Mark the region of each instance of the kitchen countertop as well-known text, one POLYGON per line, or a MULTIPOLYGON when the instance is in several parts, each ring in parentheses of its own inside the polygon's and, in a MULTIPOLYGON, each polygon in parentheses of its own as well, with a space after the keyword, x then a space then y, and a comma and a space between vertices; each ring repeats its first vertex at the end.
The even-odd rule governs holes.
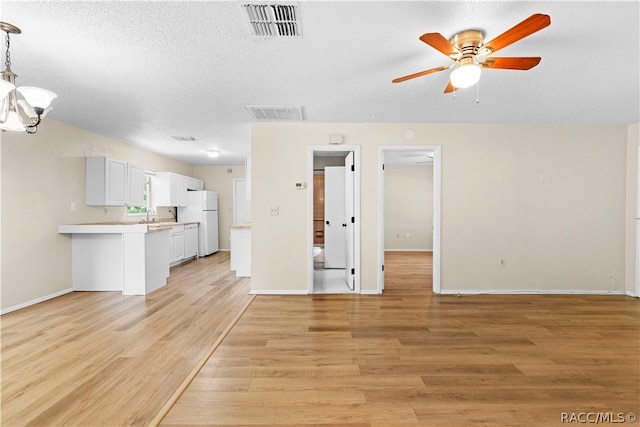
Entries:
POLYGON ((58 225, 58 233, 101 234, 139 233, 145 233, 165 230, 177 225, 184 225, 198 223, 197 221, 173 222, 169 221, 167 222, 151 222, 147 223, 137 222, 102 222, 79 224, 58 225))

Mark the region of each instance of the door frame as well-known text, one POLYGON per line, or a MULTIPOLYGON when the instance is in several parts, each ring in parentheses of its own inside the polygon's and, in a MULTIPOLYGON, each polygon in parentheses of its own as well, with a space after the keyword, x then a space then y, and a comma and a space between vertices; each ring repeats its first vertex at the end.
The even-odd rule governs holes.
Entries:
POLYGON ((355 271, 354 280, 354 289, 353 293, 360 293, 361 289, 360 236, 361 225, 360 204, 361 206, 360 187, 361 168, 360 163, 360 146, 356 145, 310 145, 308 148, 308 157, 307 162, 308 166, 307 177, 308 186, 307 197, 307 254, 308 263, 307 267, 308 271, 308 293, 313 294, 314 287, 313 266, 313 248, 314 244, 313 219, 313 189, 314 157, 316 153, 339 152, 353 152, 355 172, 354 181, 354 214, 355 218, 354 241, 354 267, 355 271))
POLYGON ((377 290, 380 295, 384 288, 384 271, 382 267, 384 264, 384 239, 385 225, 384 212, 385 208, 384 175, 384 168, 385 152, 394 151, 409 151, 413 152, 417 150, 429 151, 433 153, 433 284, 432 288, 434 293, 441 293, 441 209, 442 175, 441 169, 442 163, 442 148, 438 145, 379 145, 378 164, 378 261, 379 269, 377 290))

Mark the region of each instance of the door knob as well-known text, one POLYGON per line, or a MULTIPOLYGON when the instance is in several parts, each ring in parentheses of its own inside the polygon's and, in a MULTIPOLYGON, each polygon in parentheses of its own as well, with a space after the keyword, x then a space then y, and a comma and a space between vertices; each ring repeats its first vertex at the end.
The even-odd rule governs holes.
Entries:
POLYGON ((345 223, 342 224, 343 227, 347 227, 347 224, 345 223))
POLYGON ((327 225, 330 225, 330 223, 328 219, 326 222, 327 225))

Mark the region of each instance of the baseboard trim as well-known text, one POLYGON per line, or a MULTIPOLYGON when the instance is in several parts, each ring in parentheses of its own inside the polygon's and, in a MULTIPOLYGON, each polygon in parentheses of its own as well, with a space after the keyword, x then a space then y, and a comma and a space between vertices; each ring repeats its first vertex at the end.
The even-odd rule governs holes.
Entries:
POLYGON ((365 295, 380 295, 380 293, 376 290, 362 290, 361 289, 360 294, 365 295))
POLYGON ((70 293, 73 292, 73 288, 69 288, 38 298, 19 304, 0 310, 0 315, 2 315, 33 305, 70 293))
POLYGON ((503 289, 501 290, 441 290, 440 294, 447 295, 484 295, 491 294, 498 295, 529 294, 552 295, 569 295, 573 294, 578 295, 628 295, 627 291, 615 290, 554 290, 540 289, 538 290, 534 289, 508 290, 503 289))
POLYGON ((625 291, 626 295, 631 296, 629 297, 640 298, 640 295, 638 295, 634 292, 630 291, 625 291))
POLYGON ((261 289, 253 289, 248 293, 251 295, 307 295, 310 293, 306 290, 283 290, 261 289))

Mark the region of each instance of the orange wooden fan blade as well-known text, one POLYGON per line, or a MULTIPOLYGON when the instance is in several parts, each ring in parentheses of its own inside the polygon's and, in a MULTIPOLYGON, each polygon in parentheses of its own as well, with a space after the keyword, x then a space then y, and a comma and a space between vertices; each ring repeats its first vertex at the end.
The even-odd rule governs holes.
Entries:
POLYGON ((538 65, 541 60, 542 59, 539 57, 491 57, 481 64, 481 67, 486 68, 500 69, 523 70, 528 70, 538 65))
POLYGON ((460 51, 452 43, 439 33, 424 33, 420 38, 420 40, 446 55, 449 56, 453 54, 460 54, 460 51))
POLYGON ((451 67, 447 66, 442 66, 440 67, 434 68, 416 73, 401 77, 392 80, 392 83, 397 83, 423 76, 437 72, 446 70, 447 69, 451 67))
POLYGON ((444 91, 444 93, 450 93, 455 91, 459 89, 458 88, 452 85, 451 81, 449 81, 447 86, 444 91))
POLYGON ((491 41, 485 44, 484 47, 490 49, 493 53, 536 32, 550 25, 550 18, 548 15, 540 14, 535 14, 508 30, 491 41))

